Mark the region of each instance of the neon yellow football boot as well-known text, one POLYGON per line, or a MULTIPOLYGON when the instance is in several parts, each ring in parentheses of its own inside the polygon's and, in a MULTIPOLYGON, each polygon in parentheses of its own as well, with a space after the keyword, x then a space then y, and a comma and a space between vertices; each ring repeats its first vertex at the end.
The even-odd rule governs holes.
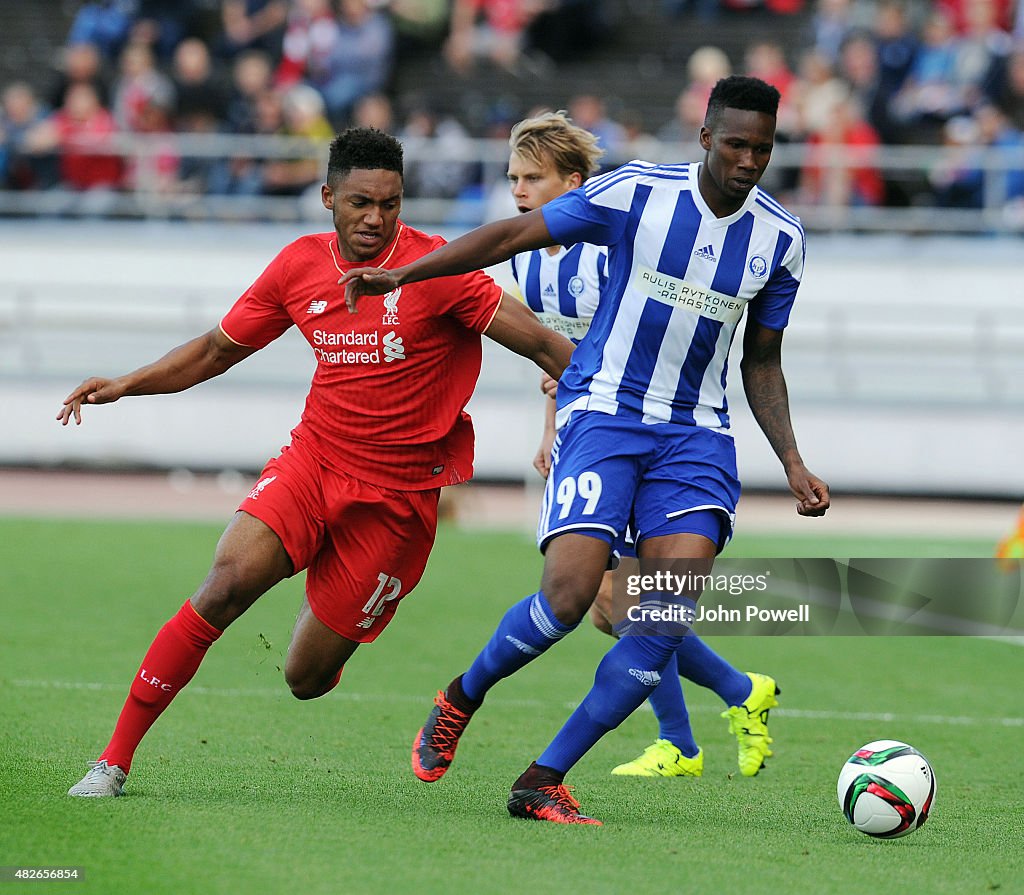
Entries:
POLYGON ((750 777, 755 776, 764 765, 764 760, 773 754, 770 746, 774 740, 768 735, 768 718, 770 709, 778 705, 777 695, 780 691, 774 679, 765 675, 747 672, 747 676, 752 680, 752 691, 742 705, 731 707, 720 715, 729 721, 729 731, 738 738, 738 761, 741 774, 750 777))
POLYGON ((658 739, 633 760, 617 766, 611 771, 611 775, 654 777, 672 777, 676 776, 701 777, 703 768, 703 751, 699 750, 695 757, 686 757, 670 740, 658 739))
POLYGON ((1024 559, 1024 509, 1022 509, 1015 529, 1002 540, 997 546, 995 554, 998 564, 1003 570, 1010 572, 1019 568, 1024 559))

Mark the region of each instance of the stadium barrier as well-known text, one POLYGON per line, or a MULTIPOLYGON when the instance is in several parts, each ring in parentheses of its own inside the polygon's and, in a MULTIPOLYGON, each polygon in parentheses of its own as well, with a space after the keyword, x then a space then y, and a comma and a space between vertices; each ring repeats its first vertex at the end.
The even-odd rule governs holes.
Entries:
MULTIPOLYGON (((1024 234, 1024 196, 1017 195, 1024 173, 1024 146, 899 146, 855 147, 778 143, 764 186, 787 196, 787 205, 813 231, 1008 234, 1024 234), (868 170, 879 172, 886 184, 887 206, 808 204, 796 187, 802 170, 811 165, 829 176, 868 170), (981 184, 965 202, 978 207, 940 207, 936 198, 938 186, 952 171, 972 172, 981 184)), ((327 144, 294 137, 215 134, 120 134, 101 145, 89 145, 88 154, 122 156, 127 173, 127 185, 85 202, 83 194, 65 189, 0 190, 0 216, 77 216, 156 219, 273 221, 294 222, 318 217, 319 181, 297 195, 238 194, 207 190, 211 165, 315 160, 326 166, 327 144), (177 175, 157 176, 172 170, 177 161, 177 175)), ((491 217, 515 213, 512 203, 502 202, 508 148, 502 140, 471 140, 456 141, 421 138, 405 140, 407 175, 425 167, 444 167, 447 196, 417 195, 415 175, 408 177, 404 217, 416 226, 438 221, 454 226, 474 226, 491 217), (453 177, 451 169, 461 169, 463 174, 453 177)), ((680 162, 680 148, 661 142, 645 148, 645 157, 656 162, 680 162)), ((606 159, 609 166, 631 160, 631 154, 606 159)))

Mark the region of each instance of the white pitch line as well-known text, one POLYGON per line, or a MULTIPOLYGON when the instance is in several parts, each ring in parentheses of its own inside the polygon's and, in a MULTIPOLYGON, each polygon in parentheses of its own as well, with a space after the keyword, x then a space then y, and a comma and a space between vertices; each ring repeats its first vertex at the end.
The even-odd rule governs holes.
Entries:
MULTIPOLYGON (((772 716, 817 721, 863 721, 889 723, 914 723, 961 726, 988 725, 992 724, 1005 727, 1024 727, 1024 717, 988 717, 950 716, 930 714, 909 714, 886 712, 854 712, 789 708, 775 708, 772 716)), ((15 679, 9 682, 12 686, 27 689, 50 689, 123 692, 126 685, 96 682, 15 679)), ((289 693, 284 686, 273 688, 217 688, 191 684, 185 692, 202 696, 227 697, 285 698, 289 693)), ((339 688, 329 698, 355 702, 378 703, 428 703, 429 699, 423 695, 401 694, 368 694, 339 688)), ((505 699, 491 697, 487 705, 512 706, 519 708, 538 708, 552 703, 536 699, 505 699)), ((721 710, 713 706, 690 709, 699 713, 717 713, 721 710)), ((574 702, 560 702, 563 708, 573 710, 579 704, 574 702)), ((650 710, 646 702, 642 709, 650 710)))

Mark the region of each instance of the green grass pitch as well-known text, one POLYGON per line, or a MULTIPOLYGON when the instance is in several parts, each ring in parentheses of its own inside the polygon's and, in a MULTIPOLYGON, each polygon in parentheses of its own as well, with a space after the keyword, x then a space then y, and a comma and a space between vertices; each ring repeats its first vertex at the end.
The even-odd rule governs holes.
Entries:
MULTIPOLYGON (((714 645, 741 668, 771 672, 782 684, 781 708, 772 713, 776 755, 757 779, 735 775, 735 750, 714 695, 686 685, 693 726, 707 756, 704 778, 638 781, 609 777, 608 769, 647 746, 655 734, 653 715, 641 710, 599 744, 570 775, 585 810, 605 820, 604 828, 559 826, 511 820, 503 807, 510 783, 543 748, 587 689, 607 640, 587 627, 494 691, 464 739, 455 768, 439 784, 423 785, 409 771, 409 747, 436 690, 467 665, 507 605, 535 589, 541 562, 527 536, 443 529, 423 582, 379 642, 358 652, 337 691, 320 700, 300 704, 287 693, 280 669, 301 593, 301 580, 289 581, 266 596, 214 647, 198 675, 144 740, 123 799, 86 801, 64 795, 106 741, 132 675, 154 633, 191 592, 207 568, 220 528, 203 525, 0 519, 3 624, 0 628, 0 866, 83 866, 84 882, 0 883, 0 892, 135 893, 485 893, 559 891, 598 893, 977 893, 1024 891, 1021 647, 1008 643, 966 638, 719 638, 714 645), (855 748, 878 737, 907 740, 929 756, 938 777, 937 807, 925 828, 897 842, 875 841, 856 832, 841 817, 833 787, 841 764, 855 748)), ((826 542, 745 538, 730 549, 750 555, 988 555, 989 543, 860 539, 826 542)))

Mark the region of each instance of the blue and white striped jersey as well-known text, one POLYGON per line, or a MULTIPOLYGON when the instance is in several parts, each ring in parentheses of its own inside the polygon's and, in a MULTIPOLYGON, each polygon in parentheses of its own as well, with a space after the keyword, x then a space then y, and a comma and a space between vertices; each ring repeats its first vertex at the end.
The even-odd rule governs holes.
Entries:
POLYGON ((579 343, 588 330, 607 280, 607 252, 604 247, 583 243, 577 243, 567 248, 563 246, 553 255, 544 249, 520 253, 511 259, 512 272, 524 301, 534 312, 545 326, 579 343))
POLYGON ((744 307, 753 321, 776 330, 785 328, 803 271, 805 244, 801 222, 769 195, 755 187, 737 212, 724 218, 716 218, 698 192, 699 163, 663 166, 635 160, 545 204, 541 209, 552 236, 562 244, 589 243, 608 246, 608 280, 590 328, 561 379, 558 397, 558 426, 577 408, 635 417, 649 424, 668 422, 725 430, 729 425, 725 395, 728 353, 744 307))

